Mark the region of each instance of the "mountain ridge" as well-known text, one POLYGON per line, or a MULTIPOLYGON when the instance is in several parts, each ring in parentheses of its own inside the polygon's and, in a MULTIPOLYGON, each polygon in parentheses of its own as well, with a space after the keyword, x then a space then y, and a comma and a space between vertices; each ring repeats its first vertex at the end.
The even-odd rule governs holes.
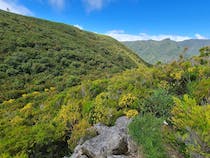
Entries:
POLYGON ((180 55, 184 55, 184 57, 188 58, 199 54, 199 49, 203 47, 208 46, 210 45, 210 40, 208 39, 191 39, 177 42, 168 38, 160 41, 151 40, 133 41, 129 41, 121 42, 124 44, 135 52, 147 62, 151 64, 155 64, 159 61, 165 63, 178 59, 180 55))

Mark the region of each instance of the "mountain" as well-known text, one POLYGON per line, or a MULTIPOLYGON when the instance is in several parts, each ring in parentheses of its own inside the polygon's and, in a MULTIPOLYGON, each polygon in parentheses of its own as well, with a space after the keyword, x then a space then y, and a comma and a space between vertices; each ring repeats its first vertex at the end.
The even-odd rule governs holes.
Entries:
POLYGON ((131 41, 123 42, 125 45, 134 51, 147 62, 153 64, 158 62, 159 61, 166 63, 175 60, 177 60, 181 54, 188 58, 199 54, 199 49, 206 46, 210 46, 210 40, 202 40, 194 39, 178 42, 168 39, 164 39, 166 40, 158 41, 151 40, 145 41, 131 41))
MULTIPOLYGON (((18 15, 0 10, 0 141, 0 157, 47 157, 61 157, 69 152, 67 141, 70 137, 74 126, 76 122, 80 121, 80 118, 84 120, 82 112, 77 112, 77 108, 82 109, 82 98, 86 98, 88 101, 102 91, 101 83, 85 87, 84 84, 88 85, 94 80, 104 80, 105 82, 114 75, 118 75, 121 72, 132 68, 145 67, 145 62, 129 49, 121 43, 110 37, 81 30, 75 27, 64 24, 52 22, 40 19, 18 15), (72 105, 70 110, 65 104, 72 105), (70 102, 69 98, 73 99, 70 102)), ((77 139, 72 141, 76 143, 77 139)))
POLYGON ((80 30, 74 27, 63 24, 22 16, 0 11, 0 114, 0 158, 52 158, 69 157, 76 158, 72 154, 74 150, 79 153, 82 149, 81 157, 90 157, 94 158, 108 156, 121 157, 140 154, 140 157, 157 158, 170 158, 193 157, 209 157, 210 137, 209 133, 210 129, 210 93, 209 89, 210 81, 210 47, 205 47, 200 50, 200 56, 180 60, 167 64, 158 64, 154 66, 149 66, 130 50, 121 43, 109 37, 80 30), (128 127, 124 127, 126 123, 125 116, 132 120, 128 127), (116 126, 120 131, 116 131, 116 126), (128 136, 124 136, 125 132, 128 136))
POLYGON ((19 97, 23 94, 34 91, 40 91, 50 87, 54 87, 60 91, 64 90, 66 88, 79 84, 84 79, 92 79, 102 77, 108 77, 115 73, 124 71, 124 70, 137 67, 139 63, 144 63, 136 54, 117 41, 107 36, 97 34, 81 30, 72 26, 24 16, 18 15, 3 11, 0 11, 0 102, 5 100, 12 99, 19 97))

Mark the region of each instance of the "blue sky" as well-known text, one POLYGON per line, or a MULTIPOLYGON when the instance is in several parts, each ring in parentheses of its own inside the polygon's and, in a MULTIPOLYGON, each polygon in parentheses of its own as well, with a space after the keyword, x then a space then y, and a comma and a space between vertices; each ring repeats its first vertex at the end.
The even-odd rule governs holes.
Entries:
POLYGON ((198 39, 203 39, 210 38, 210 0, 0 0, 0 9, 7 10, 8 7, 11 12, 14 12, 20 14, 32 16, 73 25, 74 25, 82 29, 103 34, 109 35, 121 41, 132 40, 146 40, 150 39, 157 40, 161 40, 166 38, 170 38, 177 41, 193 38, 198 39))

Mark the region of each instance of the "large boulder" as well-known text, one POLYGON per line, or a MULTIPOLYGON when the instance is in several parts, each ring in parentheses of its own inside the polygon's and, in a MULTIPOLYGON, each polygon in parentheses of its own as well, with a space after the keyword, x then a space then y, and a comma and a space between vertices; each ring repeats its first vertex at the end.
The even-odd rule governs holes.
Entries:
POLYGON ((93 127, 96 131, 98 134, 97 136, 91 139, 86 141, 82 144, 79 144, 75 149, 73 154, 70 158, 132 158, 136 157, 135 158, 139 157, 138 154, 138 149, 137 145, 133 142, 131 138, 129 137, 127 127, 131 120, 125 117, 122 117, 118 118, 115 124, 115 126, 109 127, 106 126, 102 124, 97 124, 93 127))

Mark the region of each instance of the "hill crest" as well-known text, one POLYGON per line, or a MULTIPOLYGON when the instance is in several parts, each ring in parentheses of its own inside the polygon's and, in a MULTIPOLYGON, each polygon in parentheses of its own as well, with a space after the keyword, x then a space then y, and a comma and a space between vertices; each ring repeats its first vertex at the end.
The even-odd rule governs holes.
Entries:
POLYGON ((182 53, 186 59, 195 55, 199 55, 199 49, 203 47, 208 46, 210 45, 210 40, 206 39, 191 39, 178 42, 174 41, 170 39, 163 39, 165 40, 157 41, 153 40, 133 41, 121 42, 124 44, 128 47, 134 51, 142 58, 147 62, 151 64, 154 64, 160 61, 164 63, 171 62, 169 61, 177 60, 182 53))

